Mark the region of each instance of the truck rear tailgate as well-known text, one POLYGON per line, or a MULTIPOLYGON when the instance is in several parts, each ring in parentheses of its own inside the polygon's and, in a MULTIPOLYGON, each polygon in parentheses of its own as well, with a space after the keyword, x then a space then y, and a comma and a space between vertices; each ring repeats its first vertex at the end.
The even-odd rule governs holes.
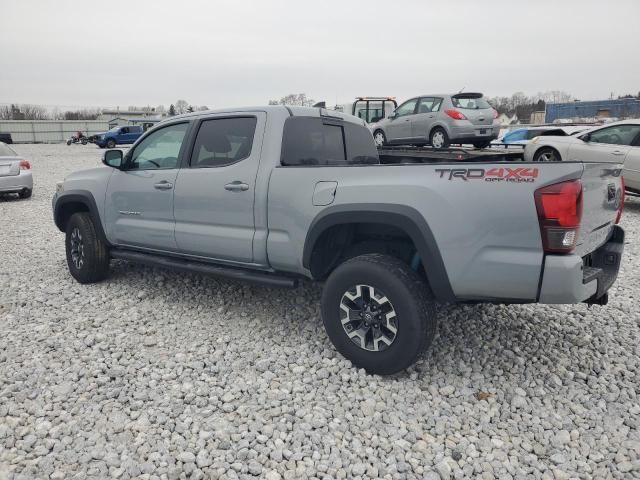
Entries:
POLYGON ((584 163, 581 179, 583 188, 583 208, 582 219, 577 239, 575 253, 582 256, 592 252, 606 242, 616 221, 619 209, 623 200, 622 182, 621 177, 622 165, 613 163, 584 163))

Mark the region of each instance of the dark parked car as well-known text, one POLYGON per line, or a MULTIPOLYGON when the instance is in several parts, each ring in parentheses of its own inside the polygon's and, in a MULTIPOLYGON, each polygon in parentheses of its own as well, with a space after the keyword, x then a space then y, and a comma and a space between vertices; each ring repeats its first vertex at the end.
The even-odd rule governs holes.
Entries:
POLYGON ((13 142, 12 137, 10 133, 4 133, 0 132, 0 142, 2 142, 6 144, 13 144, 13 142))

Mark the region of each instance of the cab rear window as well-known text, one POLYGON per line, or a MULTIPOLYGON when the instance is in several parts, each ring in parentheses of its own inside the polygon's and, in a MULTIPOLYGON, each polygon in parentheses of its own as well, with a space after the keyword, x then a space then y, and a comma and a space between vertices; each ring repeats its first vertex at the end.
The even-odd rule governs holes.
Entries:
POLYGON ((281 158, 281 164, 285 166, 326 166, 380 163, 372 135, 366 127, 333 119, 329 120, 317 117, 300 117, 289 117, 285 122, 281 158))

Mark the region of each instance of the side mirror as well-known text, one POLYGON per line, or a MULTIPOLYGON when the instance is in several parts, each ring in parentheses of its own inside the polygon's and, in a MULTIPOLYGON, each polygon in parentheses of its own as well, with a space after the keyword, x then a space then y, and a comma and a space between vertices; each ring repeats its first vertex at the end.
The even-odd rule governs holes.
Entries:
POLYGON ((591 138, 591 135, 588 133, 579 137, 582 141, 586 142, 590 142, 591 138))
POLYGON ((106 150, 103 155, 102 162, 104 164, 107 166, 118 169, 122 169, 124 163, 123 160, 123 154, 122 150, 115 149, 111 150, 106 150))
POLYGON ((394 111, 390 113, 387 118, 391 120, 397 117, 397 113, 394 111))

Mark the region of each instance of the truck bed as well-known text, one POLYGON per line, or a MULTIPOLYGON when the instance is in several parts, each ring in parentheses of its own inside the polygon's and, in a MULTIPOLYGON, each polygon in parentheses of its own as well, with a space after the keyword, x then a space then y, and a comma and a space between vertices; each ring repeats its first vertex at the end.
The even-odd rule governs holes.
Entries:
POLYGON ((481 149, 466 147, 453 147, 445 149, 435 149, 430 146, 408 146, 406 145, 378 147, 378 152, 381 164, 416 163, 432 163, 458 161, 477 161, 504 162, 523 161, 523 157, 524 145, 502 145, 481 149))

